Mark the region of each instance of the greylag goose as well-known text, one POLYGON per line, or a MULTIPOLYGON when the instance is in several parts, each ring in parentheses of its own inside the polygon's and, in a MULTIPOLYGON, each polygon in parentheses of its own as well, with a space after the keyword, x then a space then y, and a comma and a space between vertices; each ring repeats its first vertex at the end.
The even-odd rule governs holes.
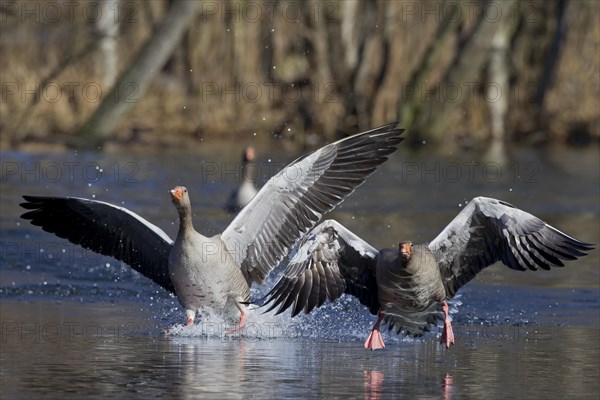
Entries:
POLYGON ((243 151, 242 162, 242 181, 238 187, 231 194, 225 208, 228 212, 233 213, 239 212, 243 207, 247 205, 258 192, 255 181, 256 181, 258 170, 253 163, 255 156, 255 151, 253 147, 248 147, 243 151))
POLYGON ((297 246, 281 278, 265 297, 269 312, 279 305, 278 314, 293 306, 292 317, 304 310, 305 314, 327 301, 334 301, 344 293, 354 296, 378 318, 364 346, 372 350, 383 348, 384 344, 380 331, 381 322, 388 324, 388 329, 414 336, 422 335, 443 320, 444 325, 441 341, 447 348, 454 343, 454 336, 448 312, 448 302, 460 288, 471 280, 482 270, 498 261, 515 270, 549 269, 553 266, 563 266, 562 260, 575 260, 593 247, 565 234, 534 216, 500 200, 478 196, 470 202, 431 243, 417 245, 404 241, 396 248, 377 250, 335 220, 326 220, 314 228, 297 246))
POLYGON ((193 325, 196 312, 215 312, 226 317, 235 314, 240 317, 236 330, 244 326, 246 316, 243 303, 248 302, 250 285, 254 282, 262 284, 266 276, 283 258, 300 238, 314 226, 324 213, 331 210, 350 194, 394 151, 403 139, 396 123, 339 140, 293 162, 272 178, 221 234, 211 237, 204 236, 194 230, 189 195, 185 187, 175 187, 170 193, 179 214, 180 224, 176 240, 172 240, 162 230, 126 208, 99 201, 81 198, 24 196, 25 202, 20 205, 29 211, 20 216, 45 230, 88 249, 123 261, 167 290, 176 294, 186 313, 186 325, 193 325))

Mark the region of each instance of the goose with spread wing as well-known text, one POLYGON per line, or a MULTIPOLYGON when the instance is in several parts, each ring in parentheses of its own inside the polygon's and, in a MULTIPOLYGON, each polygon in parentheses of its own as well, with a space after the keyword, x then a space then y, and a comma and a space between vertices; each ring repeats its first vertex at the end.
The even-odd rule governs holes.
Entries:
POLYGON ((418 337, 432 328, 442 319, 444 327, 440 341, 448 347, 454 343, 454 336, 448 312, 448 302, 460 288, 471 280, 482 270, 498 261, 515 270, 532 270, 563 266, 562 260, 573 260, 586 254, 592 247, 565 234, 534 216, 500 200, 478 196, 468 204, 430 244, 413 245, 409 242, 400 242, 398 248, 377 250, 336 221, 326 220, 314 228, 298 245, 280 280, 270 291, 265 304, 270 304, 269 312, 279 306, 278 314, 292 306, 292 317, 303 311, 307 313, 328 301, 334 301, 344 293, 354 296, 378 318, 364 345, 368 349, 374 350, 385 347, 380 330, 382 320, 392 330, 418 337))
POLYGON ((373 130, 351 136, 325 146, 306 156, 294 161, 272 178, 221 234, 211 237, 200 234, 193 228, 191 207, 188 190, 181 186, 171 190, 171 198, 179 214, 180 221, 179 230, 175 242, 159 228, 128 209, 104 202, 84 198, 24 196, 25 202, 20 205, 28 210, 21 217, 46 231, 93 251, 123 261, 167 290, 176 294, 186 313, 186 324, 192 325, 197 312, 214 312, 233 320, 232 314, 240 319, 234 332, 243 327, 246 319, 244 304, 248 302, 250 285, 254 282, 262 284, 267 275, 318 221, 324 213, 334 208, 384 162, 403 139, 397 124, 390 124, 373 130))
POLYGON ((242 157, 242 181, 239 186, 231 194, 228 201, 225 206, 225 209, 232 214, 240 211, 243 207, 247 205, 258 192, 256 185, 256 181, 258 173, 258 168, 254 163, 255 155, 255 151, 253 147, 248 147, 244 149, 242 157))

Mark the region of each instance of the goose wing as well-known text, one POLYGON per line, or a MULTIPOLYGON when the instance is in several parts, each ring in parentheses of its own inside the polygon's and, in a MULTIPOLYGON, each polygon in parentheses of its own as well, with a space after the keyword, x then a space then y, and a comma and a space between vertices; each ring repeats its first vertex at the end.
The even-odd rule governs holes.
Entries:
POLYGON ((354 295, 365 305, 370 308, 372 313, 376 313, 378 308, 375 269, 379 252, 356 235, 334 220, 326 220, 313 229, 298 246, 279 281, 267 295, 269 298, 265 304, 271 303, 269 311, 279 306, 277 315, 293 305, 292 316, 296 315, 302 310, 307 313, 320 306, 327 300, 334 301, 344 293, 354 295))
POLYGON ((222 234, 222 238, 229 252, 241 268, 247 280, 262 283, 269 272, 278 265, 298 241, 314 226, 324 213, 331 210, 350 194, 392 153, 403 139, 400 134, 404 131, 397 128, 397 124, 390 124, 373 130, 348 137, 323 147, 309 155, 293 162, 273 177, 268 182, 253 199, 237 216, 222 234))
POLYGON ((164 231, 128 209, 104 202, 82 198, 70 197, 55 197, 23 196, 25 202, 20 205, 29 211, 23 214, 21 218, 28 220, 35 226, 39 226, 44 230, 97 253, 109 256, 126 263, 139 272, 167 290, 174 293, 174 288, 168 273, 168 258, 173 242, 164 231))
POLYGON ((539 268, 547 270, 554 266, 564 266, 562 260, 574 260, 592 249, 591 245, 580 241, 547 224, 538 218, 503 201, 484 197, 477 197, 471 201, 429 245, 439 264, 448 296, 452 297, 458 289, 475 277, 480 271, 498 261, 515 270, 535 270, 539 268))

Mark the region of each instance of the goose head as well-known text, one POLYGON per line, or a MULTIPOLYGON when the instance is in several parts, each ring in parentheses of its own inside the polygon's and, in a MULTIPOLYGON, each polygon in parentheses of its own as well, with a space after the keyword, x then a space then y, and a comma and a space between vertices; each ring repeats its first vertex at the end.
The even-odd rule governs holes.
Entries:
POLYGON ((412 242, 408 241, 403 241, 399 243, 400 256, 407 261, 410 257, 412 253, 412 242))
POLYGON ((170 190, 171 198, 173 203, 177 209, 182 209, 189 208, 191 204, 190 201, 187 188, 182 186, 178 186, 170 190))

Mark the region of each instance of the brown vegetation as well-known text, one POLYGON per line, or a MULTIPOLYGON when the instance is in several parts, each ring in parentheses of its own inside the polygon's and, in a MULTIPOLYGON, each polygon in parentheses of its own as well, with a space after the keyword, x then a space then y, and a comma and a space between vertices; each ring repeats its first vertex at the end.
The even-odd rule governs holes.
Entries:
MULTIPOLYGON (((600 3, 593 1, 541 1, 500 2, 349 0, 304 1, 294 0, 204 1, 176 50, 152 80, 148 91, 139 97, 135 81, 112 96, 135 102, 134 108, 117 124, 114 140, 175 144, 183 138, 234 137, 256 133, 260 136, 280 135, 304 142, 309 133, 331 139, 339 133, 370 128, 399 118, 417 139, 449 143, 481 143, 492 139, 491 114, 498 113, 506 128, 500 139, 528 141, 587 141, 600 138, 600 3), (492 60, 496 35, 506 35, 504 55, 492 60), (507 106, 492 107, 498 96, 503 96, 507 106), (505 88, 500 81, 504 71, 508 78, 505 88), (504 88, 502 94, 493 95, 495 88, 504 88)), ((2 1, 0 36, 0 64, 2 91, 0 131, 4 148, 28 140, 67 141, 77 135, 115 83, 106 81, 106 49, 100 49, 103 35, 94 12, 99 0, 72 1, 2 1)), ((127 70, 175 0, 110 0, 116 28, 116 58, 119 73, 127 70)))

